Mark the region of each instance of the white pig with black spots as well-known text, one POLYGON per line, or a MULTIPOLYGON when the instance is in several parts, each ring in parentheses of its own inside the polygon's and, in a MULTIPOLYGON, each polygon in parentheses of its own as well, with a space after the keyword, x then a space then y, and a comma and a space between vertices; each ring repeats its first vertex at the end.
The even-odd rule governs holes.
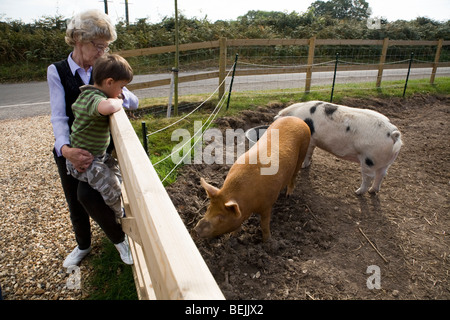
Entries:
POLYGON ((304 168, 309 166, 314 149, 318 147, 343 159, 359 163, 361 166, 362 184, 355 192, 359 195, 364 194, 367 190, 371 193, 379 192, 382 181, 391 165, 399 154, 402 145, 401 134, 397 127, 391 123, 387 117, 373 110, 355 108, 319 101, 310 101, 302 103, 296 103, 280 111, 275 119, 286 116, 292 116, 299 117, 307 123, 311 132, 311 138, 307 154, 302 166, 304 168))

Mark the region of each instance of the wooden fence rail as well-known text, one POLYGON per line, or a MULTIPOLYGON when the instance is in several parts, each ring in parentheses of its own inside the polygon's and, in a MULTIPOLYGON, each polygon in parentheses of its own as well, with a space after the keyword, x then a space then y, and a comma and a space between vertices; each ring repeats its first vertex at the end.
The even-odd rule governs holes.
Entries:
MULTIPOLYGON (((331 71, 333 67, 314 65, 314 56, 316 47, 321 46, 382 46, 379 62, 378 64, 370 65, 353 65, 339 66, 339 70, 378 70, 376 82, 376 87, 380 87, 384 69, 408 68, 408 63, 391 65, 385 63, 387 51, 389 46, 436 46, 436 50, 434 62, 426 63, 414 63, 412 68, 432 68, 430 79, 430 84, 434 83, 436 72, 438 67, 446 67, 450 66, 450 62, 439 62, 442 47, 450 45, 450 41, 441 39, 436 41, 391 40, 387 39, 381 40, 339 39, 317 39, 313 37, 309 39, 231 39, 221 38, 220 40, 186 44, 179 45, 179 51, 186 51, 204 49, 220 48, 218 68, 218 71, 203 73, 192 75, 179 77, 179 83, 184 82, 195 81, 219 77, 219 85, 223 84, 219 89, 219 98, 225 93, 225 85, 223 81, 227 73, 226 68, 227 47, 234 47, 265 46, 308 46, 308 52, 307 65, 303 66, 265 69, 238 69, 235 76, 270 74, 295 73, 306 73, 305 92, 309 92, 311 87, 312 72, 316 72, 331 71)), ((123 51, 115 52, 124 57, 133 57, 147 55, 175 52, 176 48, 175 45, 167 46, 123 51)), ((131 84, 127 87, 132 90, 161 86, 170 84, 170 78, 131 84)))
POLYGON ((223 295, 193 241, 161 182, 127 117, 125 111, 121 110, 110 117, 111 131, 123 179, 124 206, 126 210, 126 218, 122 218, 122 228, 128 235, 134 261, 133 267, 138 295, 141 299, 201 299, 224 299, 223 295))

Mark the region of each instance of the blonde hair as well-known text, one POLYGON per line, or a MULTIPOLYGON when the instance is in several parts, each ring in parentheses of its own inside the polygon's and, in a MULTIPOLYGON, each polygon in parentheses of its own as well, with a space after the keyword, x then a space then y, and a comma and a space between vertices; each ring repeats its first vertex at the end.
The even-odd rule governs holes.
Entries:
POLYGON ((89 10, 77 14, 72 18, 68 24, 66 32, 65 40, 68 45, 74 47, 77 41, 84 41, 82 42, 91 41, 97 39, 102 39, 109 42, 114 42, 117 38, 117 34, 114 26, 108 16, 99 10, 89 10))

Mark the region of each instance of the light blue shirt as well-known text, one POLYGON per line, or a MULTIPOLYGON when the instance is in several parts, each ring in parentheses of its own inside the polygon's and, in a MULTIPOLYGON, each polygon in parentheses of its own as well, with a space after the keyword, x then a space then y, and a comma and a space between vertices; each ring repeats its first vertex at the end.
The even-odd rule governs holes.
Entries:
MULTIPOLYGON (((66 113, 65 94, 56 66, 52 64, 47 68, 47 80, 49 88, 51 112, 51 122, 53 127, 53 131, 55 139, 55 148, 57 156, 62 156, 61 149, 63 145, 70 145, 70 130, 68 122, 69 118, 66 113)), ((69 53, 68 62, 72 74, 78 73, 84 84, 88 84, 92 71, 92 66, 87 71, 83 68, 77 65, 75 61, 72 58, 72 53, 69 53)), ((124 86, 122 94, 124 98, 123 107, 132 110, 137 109, 139 103, 138 98, 124 86)))

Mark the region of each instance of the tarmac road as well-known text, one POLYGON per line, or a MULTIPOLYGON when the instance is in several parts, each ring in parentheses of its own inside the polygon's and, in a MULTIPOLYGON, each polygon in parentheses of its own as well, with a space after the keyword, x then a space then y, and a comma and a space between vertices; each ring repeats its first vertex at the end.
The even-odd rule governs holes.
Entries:
MULTIPOLYGON (((47 82, 35 82, 11 84, 0 84, 0 120, 7 119, 13 119, 51 114, 47 82)), ((304 88, 305 74, 291 74, 256 76, 244 76, 236 77, 233 84, 233 91, 266 90, 275 89, 304 88)), ((202 93, 213 93, 218 85, 218 78, 179 84, 179 95, 202 93)), ((375 82, 377 71, 337 71, 336 83, 375 82)), ((169 85, 155 88, 143 89, 134 91, 138 98, 155 97, 169 97, 169 85)), ((333 77, 333 72, 317 72, 313 74, 312 85, 331 85, 333 77)), ((406 78, 407 69, 395 69, 391 70, 384 70, 383 80, 402 80, 406 78)), ((155 74, 153 75, 136 75, 133 80, 134 83, 171 77, 170 74, 155 74)), ((431 68, 411 69, 410 79, 429 78, 431 68)), ((450 76, 450 68, 438 68, 437 76, 450 76)), ((195 74, 193 72, 184 72, 179 75, 195 74)))

